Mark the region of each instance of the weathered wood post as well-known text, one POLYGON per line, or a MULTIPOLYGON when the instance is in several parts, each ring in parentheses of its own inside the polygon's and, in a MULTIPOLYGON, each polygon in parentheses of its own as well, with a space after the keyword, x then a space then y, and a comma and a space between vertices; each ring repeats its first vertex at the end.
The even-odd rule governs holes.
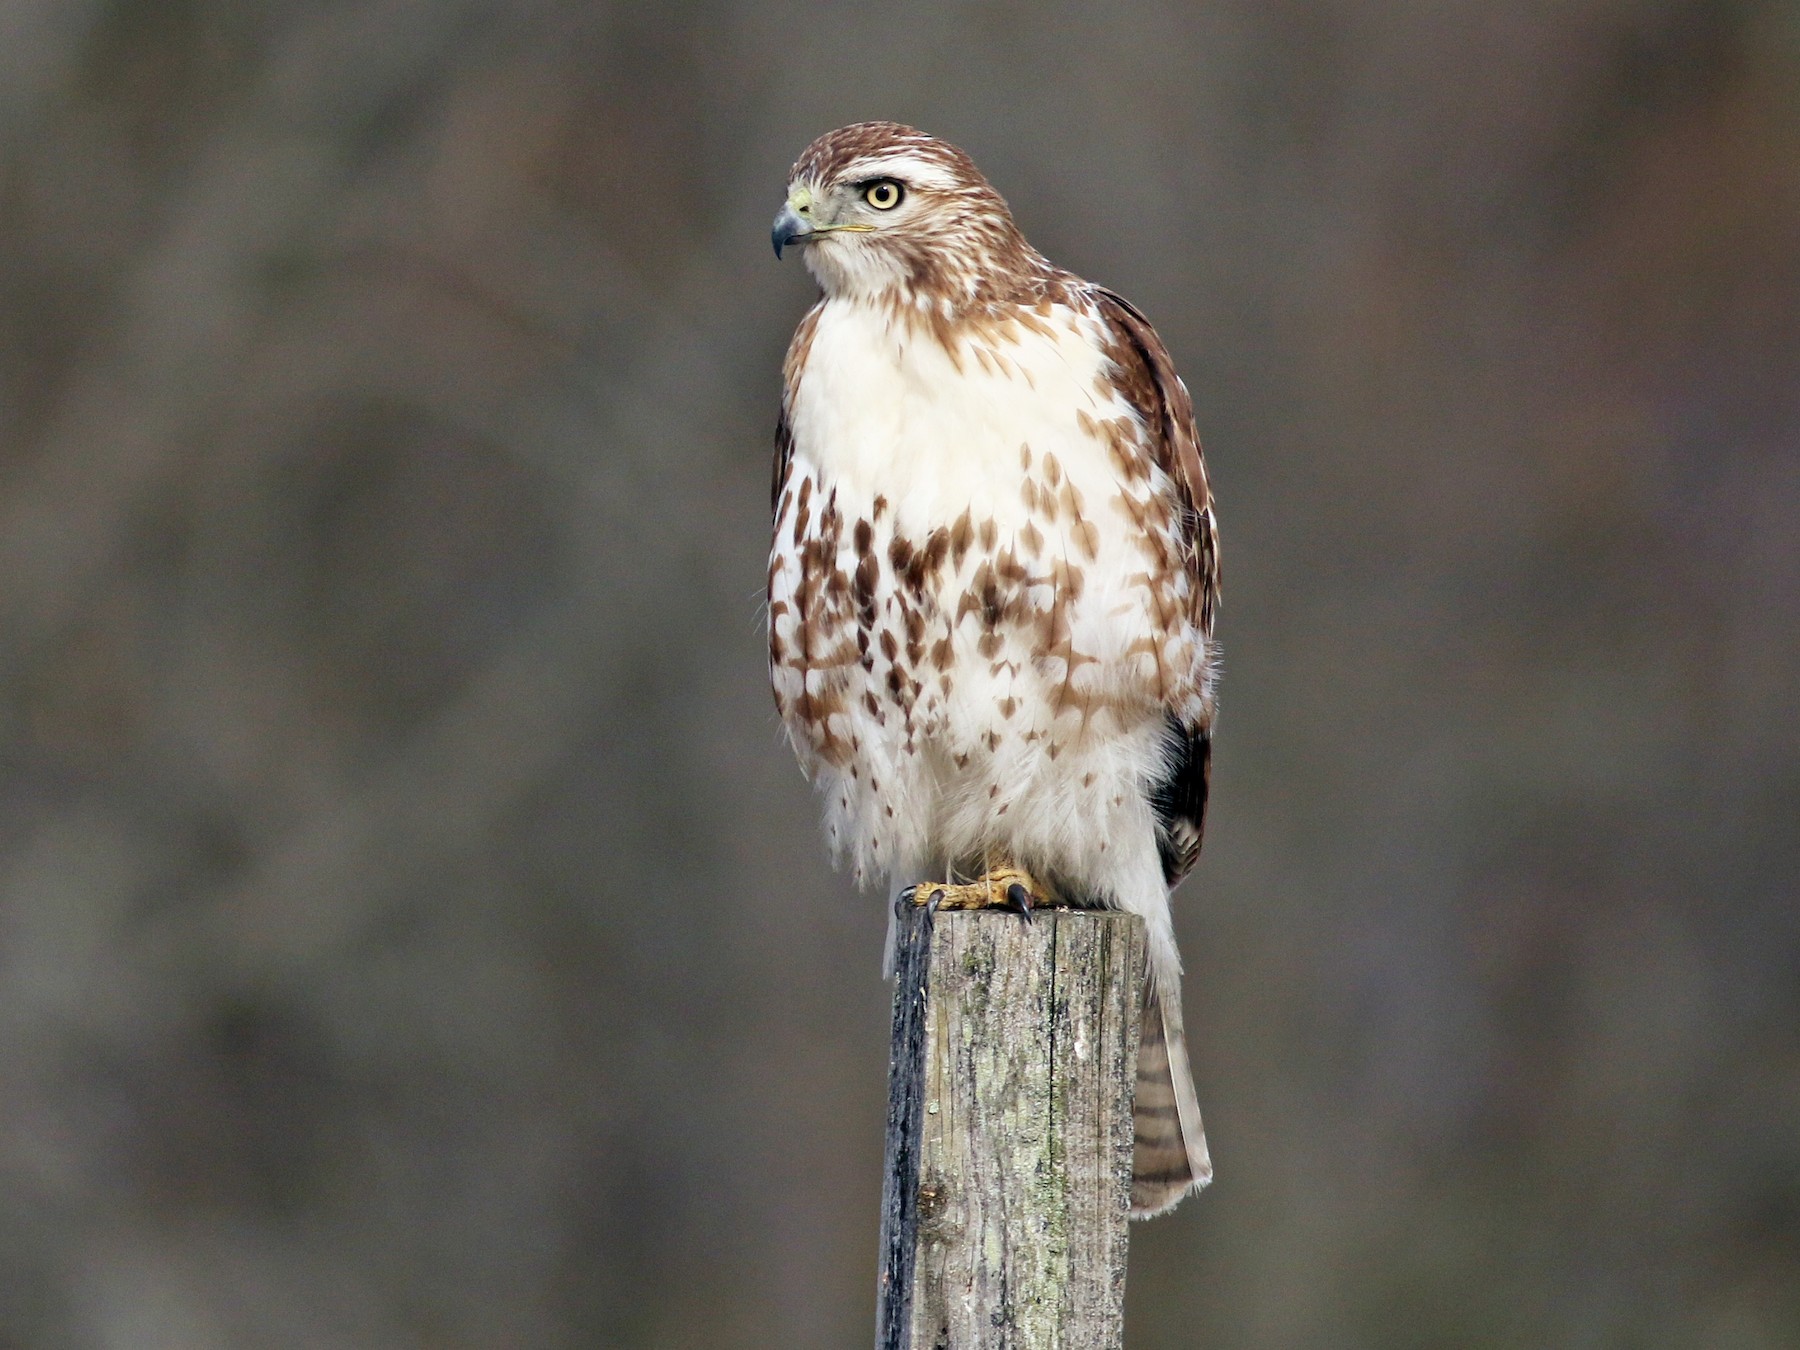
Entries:
POLYGON ((1145 958, 1143 924, 1137 917, 1102 911, 1038 910, 1029 926, 1018 915, 995 911, 938 913, 904 904, 900 924, 892 1041, 876 1350, 1107 1350, 1121 1346, 1133 1135, 1132 1110, 1145 958))

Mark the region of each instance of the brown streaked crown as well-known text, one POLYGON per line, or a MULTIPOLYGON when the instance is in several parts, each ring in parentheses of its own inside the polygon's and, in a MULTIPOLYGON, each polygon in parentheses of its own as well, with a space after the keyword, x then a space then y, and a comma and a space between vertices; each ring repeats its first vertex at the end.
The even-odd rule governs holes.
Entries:
POLYGON ((822 194, 845 193, 871 177, 893 177, 905 186, 909 208, 869 232, 835 234, 825 246, 810 247, 806 262, 829 294, 854 293, 945 314, 984 310, 1001 303, 1035 303, 1059 287, 1064 276, 1030 247, 1016 227, 1007 204, 963 149, 913 127, 888 120, 851 124, 820 136, 797 158, 788 181, 822 194))
POLYGON ((943 169, 949 175, 971 189, 985 189, 1004 210, 1005 205, 966 152, 944 140, 901 123, 877 120, 851 124, 821 135, 804 150, 790 172, 790 181, 807 180, 823 183, 842 182, 853 165, 903 155, 914 157, 943 169))

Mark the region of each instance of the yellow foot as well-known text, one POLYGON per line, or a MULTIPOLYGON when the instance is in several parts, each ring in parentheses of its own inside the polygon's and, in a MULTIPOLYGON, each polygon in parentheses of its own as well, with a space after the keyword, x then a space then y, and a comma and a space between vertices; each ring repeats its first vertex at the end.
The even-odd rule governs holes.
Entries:
POLYGON ((1019 911, 1029 923, 1032 910, 1053 903, 1046 889, 1030 874, 1015 868, 998 868, 969 884, 920 883, 902 894, 911 903, 936 911, 942 909, 953 910, 1006 909, 1019 911))

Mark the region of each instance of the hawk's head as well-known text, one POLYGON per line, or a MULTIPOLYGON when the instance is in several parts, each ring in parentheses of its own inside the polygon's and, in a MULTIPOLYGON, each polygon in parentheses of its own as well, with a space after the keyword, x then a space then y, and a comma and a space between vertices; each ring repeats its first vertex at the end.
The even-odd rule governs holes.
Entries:
POLYGON ((1004 201, 961 149, 910 127, 890 122, 863 122, 822 135, 803 152, 790 173, 787 202, 775 220, 772 238, 778 258, 785 246, 804 244, 806 264, 827 294, 899 301, 951 311, 1008 297, 1047 264, 1025 244, 1004 201))

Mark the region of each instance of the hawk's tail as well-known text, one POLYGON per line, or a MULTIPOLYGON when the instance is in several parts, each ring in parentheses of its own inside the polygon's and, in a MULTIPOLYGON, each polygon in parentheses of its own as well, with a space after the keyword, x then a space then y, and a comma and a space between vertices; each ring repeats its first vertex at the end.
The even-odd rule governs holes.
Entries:
POLYGON ((1143 1026, 1137 1063, 1132 1198, 1132 1217, 1150 1217, 1167 1211, 1190 1192, 1208 1184, 1213 1173, 1189 1067, 1177 980, 1159 981, 1153 979, 1146 984, 1143 1026))

